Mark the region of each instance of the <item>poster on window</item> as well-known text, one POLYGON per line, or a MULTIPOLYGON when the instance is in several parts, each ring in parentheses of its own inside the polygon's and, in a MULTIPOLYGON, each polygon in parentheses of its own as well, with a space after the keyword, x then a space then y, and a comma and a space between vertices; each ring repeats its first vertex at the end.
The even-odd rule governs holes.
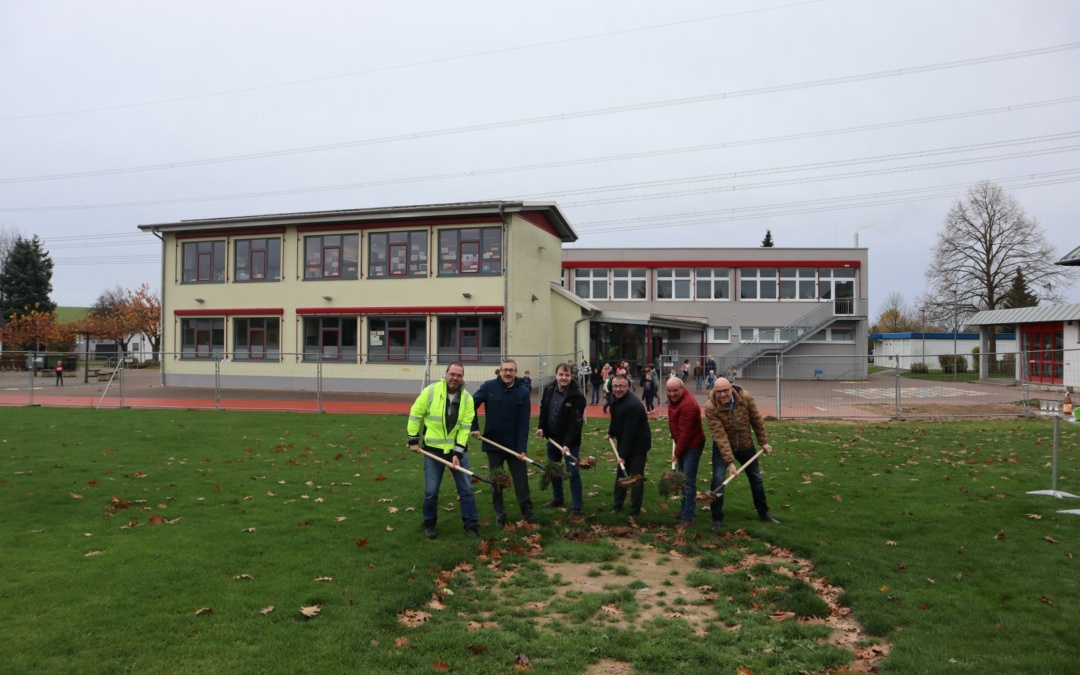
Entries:
POLYGON ((372 330, 369 334, 369 342, 370 346, 375 347, 383 346, 384 342, 384 331, 372 330))

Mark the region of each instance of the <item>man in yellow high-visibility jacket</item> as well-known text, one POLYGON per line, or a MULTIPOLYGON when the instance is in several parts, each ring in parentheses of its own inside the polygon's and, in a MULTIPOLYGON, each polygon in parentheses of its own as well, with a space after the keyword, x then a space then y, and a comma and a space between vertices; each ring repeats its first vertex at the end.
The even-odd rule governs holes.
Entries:
MULTIPOLYGON (((411 450, 418 450, 422 441, 425 450, 450 461, 456 466, 469 469, 466 446, 475 412, 473 399, 464 386, 464 366, 458 362, 452 362, 447 368, 444 379, 430 385, 421 392, 411 408, 407 427, 408 445, 411 450), (420 435, 423 428, 423 439, 420 435)), ((439 509, 438 495, 445 465, 425 455, 425 487, 423 501, 423 532, 428 539, 436 539, 436 527, 439 509)), ((478 513, 469 475, 462 472, 452 471, 460 501, 461 514, 467 536, 478 538, 478 513)))

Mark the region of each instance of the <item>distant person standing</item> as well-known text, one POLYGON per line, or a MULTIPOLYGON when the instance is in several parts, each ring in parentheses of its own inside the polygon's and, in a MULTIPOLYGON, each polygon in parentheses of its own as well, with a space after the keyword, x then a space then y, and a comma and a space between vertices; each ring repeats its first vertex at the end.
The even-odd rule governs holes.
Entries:
POLYGON ((600 369, 593 368, 590 375, 590 382, 591 390, 590 394, 591 398, 591 405, 599 405, 603 386, 605 382, 600 369))
POLYGON ((689 359, 685 359, 681 367, 681 378, 685 384, 688 380, 691 371, 691 367, 689 359))
POLYGON ((64 387, 63 377, 64 369, 62 362, 58 362, 55 367, 54 370, 56 381, 54 386, 64 387))
MULTIPOLYGON (((500 366, 500 377, 484 382, 473 395, 476 409, 484 406, 485 416, 484 437, 523 455, 527 452, 531 410, 530 389, 517 374, 517 362, 507 358, 500 366)), ((523 520, 529 523, 535 523, 527 472, 527 463, 484 441, 481 448, 487 455, 489 467, 492 471, 501 469, 505 465, 511 477, 523 520)), ((507 516, 502 488, 492 487, 492 501, 496 517, 496 526, 505 526, 507 516)), ((479 416, 472 419, 472 436, 480 439, 479 416)))

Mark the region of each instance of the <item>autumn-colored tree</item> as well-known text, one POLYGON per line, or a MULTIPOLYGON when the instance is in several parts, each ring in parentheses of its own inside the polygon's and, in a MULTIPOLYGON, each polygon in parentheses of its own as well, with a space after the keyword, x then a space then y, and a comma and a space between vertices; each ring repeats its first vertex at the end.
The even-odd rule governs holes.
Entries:
POLYGON ((144 334, 150 343, 154 361, 158 362, 161 337, 161 303, 159 297, 150 291, 148 284, 143 283, 137 291, 127 290, 127 300, 133 320, 133 324, 138 327, 138 331, 144 334))
POLYGON ((57 324, 55 312, 36 308, 23 314, 13 316, 0 333, 0 337, 6 347, 26 350, 47 351, 68 351, 73 348, 75 333, 73 324, 57 324))
POLYGON ((898 333, 922 330, 921 323, 900 292, 892 292, 887 298, 876 321, 871 327, 871 332, 880 333, 898 333))

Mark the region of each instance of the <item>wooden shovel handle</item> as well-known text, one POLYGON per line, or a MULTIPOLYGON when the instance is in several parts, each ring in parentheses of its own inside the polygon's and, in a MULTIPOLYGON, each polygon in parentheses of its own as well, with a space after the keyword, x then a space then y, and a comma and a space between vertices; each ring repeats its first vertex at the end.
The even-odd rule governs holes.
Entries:
POLYGON ((520 460, 526 461, 535 465, 540 465, 540 463, 528 457, 528 456, 513 450, 489 439, 481 435, 478 439, 504 451, 514 457, 520 460))
POLYGON ((491 480, 485 478, 466 468, 456 465, 445 459, 437 456, 418 447, 416 451, 434 460, 446 465, 453 470, 460 472, 488 484, 493 484, 491 480))
POLYGON ((758 457, 762 455, 764 451, 763 449, 759 449, 757 453, 748 461, 743 463, 736 471, 735 473, 727 478, 718 489, 722 488, 740 475, 746 468, 750 464, 757 460, 758 457))

